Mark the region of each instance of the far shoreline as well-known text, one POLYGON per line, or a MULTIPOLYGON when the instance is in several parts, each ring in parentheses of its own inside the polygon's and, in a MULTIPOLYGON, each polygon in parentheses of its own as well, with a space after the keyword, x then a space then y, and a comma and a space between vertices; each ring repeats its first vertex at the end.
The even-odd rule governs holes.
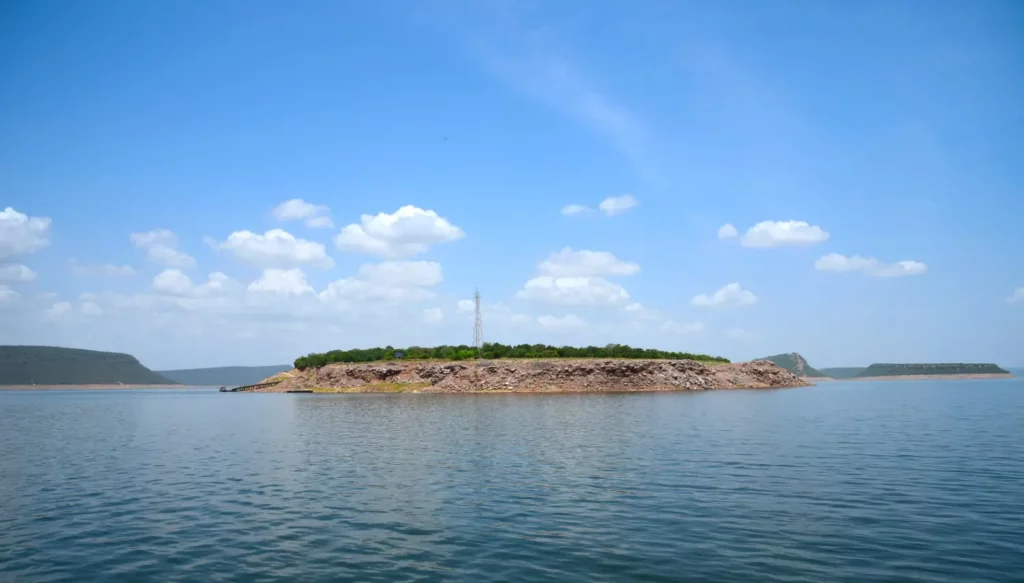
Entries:
POLYGON ((205 387, 174 384, 145 385, 139 384, 85 384, 81 385, 0 385, 0 390, 120 390, 143 389, 154 389, 165 388, 170 389, 193 388, 205 388, 205 387))
POLYGON ((836 382, 859 381, 880 381, 903 380, 977 380, 1000 379, 1012 379, 1018 377, 1012 373, 980 373, 978 374, 947 374, 925 375, 898 375, 842 378, 824 377, 800 377, 809 382, 836 382))

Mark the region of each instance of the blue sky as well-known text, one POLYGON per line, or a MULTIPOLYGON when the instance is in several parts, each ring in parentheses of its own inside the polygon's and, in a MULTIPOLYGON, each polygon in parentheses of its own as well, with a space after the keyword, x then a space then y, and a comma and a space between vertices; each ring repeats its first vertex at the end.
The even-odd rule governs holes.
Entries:
POLYGON ((361 346, 471 342, 473 322, 464 302, 478 286, 485 300, 485 339, 509 343, 628 344, 720 354, 737 360, 797 350, 817 366, 859 365, 877 361, 985 361, 1024 365, 1024 204, 1021 155, 1024 150, 1024 9, 1017 2, 566 2, 408 2, 6 3, 0 26, 0 211, 0 270, 0 342, 73 346, 130 352, 154 368, 287 362, 310 351, 361 346))

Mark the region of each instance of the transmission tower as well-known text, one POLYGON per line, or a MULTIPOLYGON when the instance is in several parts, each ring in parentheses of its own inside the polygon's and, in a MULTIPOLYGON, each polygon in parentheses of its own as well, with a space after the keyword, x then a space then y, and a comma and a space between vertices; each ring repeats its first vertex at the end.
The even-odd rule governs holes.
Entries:
POLYGON ((478 350, 478 356, 482 356, 483 342, 483 338, 482 321, 480 295, 478 288, 475 293, 475 320, 474 329, 473 346, 478 350))

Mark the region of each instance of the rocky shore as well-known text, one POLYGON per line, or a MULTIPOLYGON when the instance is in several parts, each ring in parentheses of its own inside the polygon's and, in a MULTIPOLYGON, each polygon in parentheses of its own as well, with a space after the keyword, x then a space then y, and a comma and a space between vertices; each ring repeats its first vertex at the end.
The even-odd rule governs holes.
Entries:
POLYGON ((529 392, 615 392, 713 390, 717 389, 803 387, 812 385, 790 372, 768 361, 725 364, 709 364, 688 360, 561 359, 537 360, 514 360, 445 362, 423 361, 399 361, 351 364, 333 364, 317 369, 293 370, 271 378, 280 382, 259 392, 281 392, 310 389, 316 392, 411 392, 434 393, 529 392))

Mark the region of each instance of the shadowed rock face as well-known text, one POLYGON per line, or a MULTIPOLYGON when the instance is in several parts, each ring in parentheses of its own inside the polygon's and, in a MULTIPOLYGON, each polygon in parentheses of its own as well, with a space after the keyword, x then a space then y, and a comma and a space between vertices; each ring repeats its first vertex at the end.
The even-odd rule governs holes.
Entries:
POLYGON ((714 365, 687 360, 640 360, 588 359, 584 360, 521 360, 442 362, 398 362, 355 364, 332 364, 319 369, 291 372, 294 376, 266 390, 275 392, 315 388, 364 390, 370 393, 378 389, 374 385, 388 384, 392 391, 395 385, 415 384, 419 392, 457 393, 462 392, 594 392, 698 390, 738 388, 769 388, 810 386, 791 372, 767 361, 714 365))

